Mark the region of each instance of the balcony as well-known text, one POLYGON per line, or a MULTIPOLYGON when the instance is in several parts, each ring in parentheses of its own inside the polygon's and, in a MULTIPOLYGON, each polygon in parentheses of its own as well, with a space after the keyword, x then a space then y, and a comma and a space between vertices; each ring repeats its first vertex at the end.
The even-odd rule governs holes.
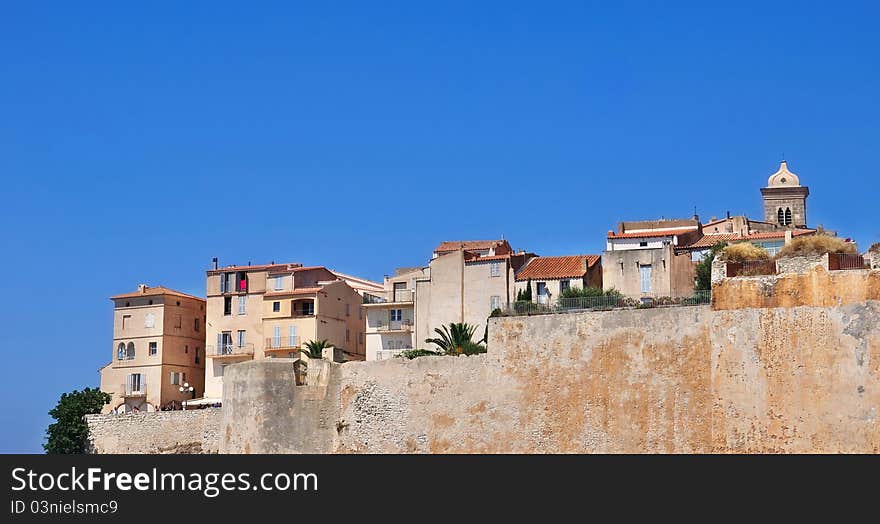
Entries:
POLYGON ((120 390, 123 397, 128 398, 146 397, 146 386, 145 381, 141 381, 138 383, 128 383, 120 385, 120 390))
POLYGON ((266 339, 265 351, 266 353, 273 352, 287 352, 297 350, 301 347, 301 340, 299 336, 286 337, 274 337, 266 339))
POLYGON ((216 346, 206 346, 206 355, 211 358, 235 359, 236 358, 252 358, 254 354, 254 348, 253 344, 248 343, 241 345, 229 343, 216 346))
POLYGON ((371 326, 378 332, 411 332, 413 328, 412 320, 409 319, 405 319, 400 321, 394 321, 386 322, 371 326))
POLYGON ((406 290, 396 290, 388 292, 386 297, 380 297, 373 295, 364 295, 363 302, 365 305, 388 304, 413 303, 414 299, 414 294, 413 290, 408 289, 406 290))

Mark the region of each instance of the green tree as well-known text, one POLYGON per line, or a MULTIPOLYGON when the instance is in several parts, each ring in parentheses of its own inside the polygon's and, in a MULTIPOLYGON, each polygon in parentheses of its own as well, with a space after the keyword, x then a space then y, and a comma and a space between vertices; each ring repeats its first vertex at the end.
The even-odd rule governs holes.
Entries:
POLYGON ((323 353, 323 349, 331 346, 325 338, 321 340, 311 340, 305 343, 303 348, 303 352, 307 354, 310 358, 317 359, 322 358, 323 353))
POLYGON ((464 323, 450 323, 449 325, 433 329, 440 337, 426 339, 425 343, 434 343, 445 355, 469 355, 483 353, 487 351, 484 341, 476 342, 473 339, 477 327, 464 323))
POLYGON ((81 391, 75 390, 69 393, 63 393, 60 398, 56 407, 47 413, 56 421, 48 426, 46 434, 46 441, 43 445, 45 452, 49 454, 85 454, 88 441, 88 429, 84 419, 84 415, 100 413, 103 406, 111 401, 110 395, 97 389, 86 388, 81 391))
POLYGON ((532 282, 530 278, 529 278, 526 283, 525 289, 519 291, 517 295, 517 301, 532 302, 532 292, 531 290, 532 286, 532 282))
POLYGON ((696 266, 696 282, 695 287, 697 291, 702 291, 711 290, 711 278, 712 264, 717 254, 727 246, 727 242, 718 242, 710 248, 709 252, 705 254, 703 258, 696 266))

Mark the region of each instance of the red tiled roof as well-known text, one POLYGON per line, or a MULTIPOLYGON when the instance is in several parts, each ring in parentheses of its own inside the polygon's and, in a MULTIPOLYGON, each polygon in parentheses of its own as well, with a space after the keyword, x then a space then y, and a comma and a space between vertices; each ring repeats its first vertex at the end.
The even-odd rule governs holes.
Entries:
POLYGON ((593 266, 602 258, 598 255, 573 255, 569 256, 535 257, 531 259, 516 275, 516 281, 523 281, 529 279, 551 279, 583 277, 589 268, 593 266))
POLYGON ((616 233, 610 230, 607 235, 609 239, 624 238, 648 238, 661 237, 685 234, 696 231, 695 227, 690 228, 679 228, 660 231, 652 230, 640 232, 626 233, 616 233))
POLYGON ((173 290, 162 286, 155 286, 151 287, 147 287, 142 291, 139 290, 134 292, 117 295, 110 297, 111 301, 113 299, 134 298, 146 296, 154 296, 165 295, 176 296, 204 301, 206 299, 173 290))
POLYGON ((490 249, 502 245, 507 241, 504 240, 477 240, 473 241, 447 241, 441 242, 439 246, 433 252, 457 251, 462 249, 467 250, 481 250, 490 249))
MULTIPOLYGON (((708 248, 720 242, 729 242, 761 240, 784 239, 786 231, 782 230, 781 231, 763 232, 758 232, 747 235, 742 235, 738 233, 730 233, 705 235, 693 242, 685 246, 679 246, 682 248, 708 248)), ((791 231, 793 237, 807 235, 816 233, 815 229, 795 229, 791 231)))
POLYGON ((476 253, 465 251, 465 258, 466 262, 476 262, 493 261, 509 259, 513 255, 511 254, 486 256, 482 256, 476 253))

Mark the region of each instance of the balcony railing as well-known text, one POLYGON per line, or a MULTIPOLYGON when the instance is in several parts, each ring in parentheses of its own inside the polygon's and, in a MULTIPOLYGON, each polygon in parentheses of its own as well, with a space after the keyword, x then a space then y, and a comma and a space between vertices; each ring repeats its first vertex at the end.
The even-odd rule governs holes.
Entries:
POLYGON ((142 380, 138 383, 126 383, 121 385, 120 389, 125 397, 141 397, 146 396, 146 382, 142 380))
POLYGON ((412 348, 403 348, 401 349, 380 349, 376 351, 376 360, 385 360, 394 358, 402 352, 412 348))
POLYGON ((363 302, 365 304, 401 303, 408 303, 414 301, 414 295, 413 290, 409 289, 404 290, 396 290, 387 292, 387 296, 383 297, 368 294, 364 295, 363 302))
POLYGON ((408 319, 403 319, 405 320, 385 322, 372 326, 378 331, 411 331, 413 326, 412 320, 408 319))
POLYGON ((248 343, 242 345, 230 343, 228 344, 223 344, 216 346, 206 345, 206 354, 210 357, 243 356, 254 355, 254 344, 248 343))
POLYGON ((286 337, 272 337, 266 339, 266 349, 292 349, 299 348, 301 344, 301 340, 299 336, 288 336, 286 337))
POLYGON ((861 255, 854 254, 834 253, 829 253, 828 268, 830 270, 870 269, 869 268, 864 259, 861 255))
POLYGON ((609 296, 560 298, 543 304, 527 301, 519 301, 511 303, 502 309, 502 316, 549 314, 588 310, 608 310, 622 308, 647 308, 671 306, 684 306, 705 305, 711 303, 711 293, 707 291, 695 291, 693 295, 684 297, 675 297, 645 294, 631 297, 623 296, 609 296))

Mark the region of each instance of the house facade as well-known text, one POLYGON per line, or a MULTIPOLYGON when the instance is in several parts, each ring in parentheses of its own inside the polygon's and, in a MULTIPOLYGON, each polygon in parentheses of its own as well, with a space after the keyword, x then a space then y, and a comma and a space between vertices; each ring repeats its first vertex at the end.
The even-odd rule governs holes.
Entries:
POLYGON ((112 361, 101 369, 101 390, 111 395, 111 402, 104 407, 104 412, 156 411, 187 400, 204 392, 206 303, 204 299, 159 286, 153 288, 143 284, 134 292, 111 296, 114 306, 112 361), (180 392, 185 383, 193 387, 193 391, 180 392))
POLYGON ((425 340, 435 336, 434 329, 453 322, 464 322, 476 326, 481 334, 492 311, 503 307, 515 298, 515 274, 534 254, 514 251, 506 240, 490 240, 486 241, 454 241, 441 243, 434 251, 431 260, 421 276, 415 280, 415 344, 424 348, 425 340))
POLYGON ((382 293, 370 296, 365 299, 364 308, 366 320, 365 332, 366 342, 366 359, 371 361, 392 358, 402 351, 419 347, 415 339, 415 282, 426 275, 426 268, 399 268, 394 275, 385 277, 382 293))
POLYGON ((603 280, 601 261, 601 255, 572 255, 568 256, 553 256, 549 257, 537 256, 530 259, 516 272, 515 281, 515 293, 514 298, 521 292, 525 291, 527 287, 531 285, 531 295, 534 302, 541 304, 548 304, 560 297, 564 291, 570 288, 586 288, 591 287, 601 289, 603 280))
POLYGON ((695 270, 690 253, 681 249, 702 237, 702 225, 696 216, 694 219, 679 219, 625 222, 620 223, 617 231, 608 231, 605 249, 602 255, 603 289, 608 290, 614 289, 629 297, 650 297, 655 296, 684 297, 693 295, 695 270))
POLYGON ((222 395, 222 378, 227 365, 252 359, 297 357, 302 346, 310 340, 327 340, 341 360, 365 360, 363 296, 333 272, 322 266, 305 267, 297 263, 256 266, 232 266, 207 271, 207 364, 205 370, 205 402, 218 402, 222 395))

